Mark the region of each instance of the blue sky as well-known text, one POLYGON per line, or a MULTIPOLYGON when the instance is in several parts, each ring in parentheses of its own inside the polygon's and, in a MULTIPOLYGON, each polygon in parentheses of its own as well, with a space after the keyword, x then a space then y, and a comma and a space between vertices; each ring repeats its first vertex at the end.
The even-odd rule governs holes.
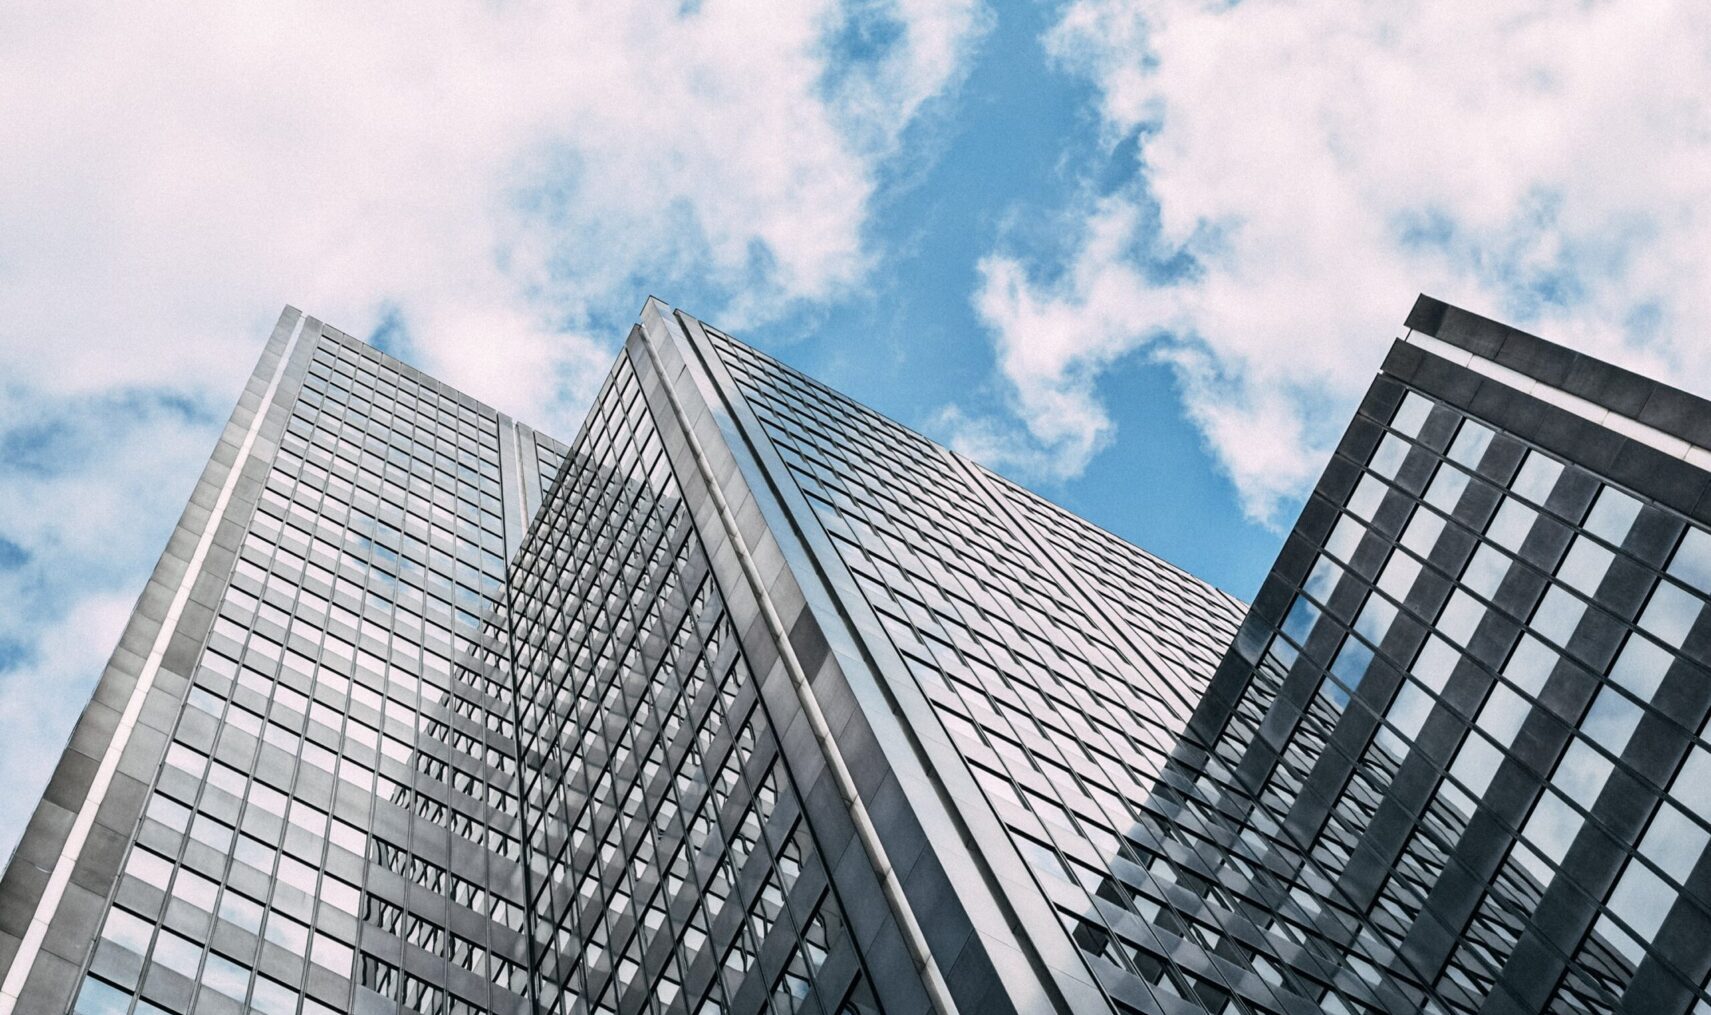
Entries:
POLYGON ((646 294, 685 308, 1234 593, 1250 597, 1417 292, 1431 294, 1701 390, 1711 389, 1711 61, 1711 12, 1692 2, 1473 5, 1315 0, 1061 0, 990 5, 974 0, 896 0, 519 5, 137 4, 72 9, 25 0, 0 14, 0 274, 0 766, 14 792, 0 802, 0 852, 14 841, 283 303, 295 304, 548 431, 570 436, 646 294))

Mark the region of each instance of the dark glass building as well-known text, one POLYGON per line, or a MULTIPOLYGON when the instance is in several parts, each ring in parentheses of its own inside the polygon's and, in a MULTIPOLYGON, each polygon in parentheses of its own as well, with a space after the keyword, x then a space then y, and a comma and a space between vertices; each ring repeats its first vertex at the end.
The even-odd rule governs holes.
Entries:
POLYGON ((688 316, 650 300, 576 440, 562 445, 290 309, 276 331, 0 885, 0 1012, 516 1015, 1104 1011, 1171 1013, 1711 1011, 1701 992, 1711 966, 1711 749, 1698 739, 1711 704, 1704 597, 1711 592, 1711 404, 1422 297, 1251 608, 688 316))

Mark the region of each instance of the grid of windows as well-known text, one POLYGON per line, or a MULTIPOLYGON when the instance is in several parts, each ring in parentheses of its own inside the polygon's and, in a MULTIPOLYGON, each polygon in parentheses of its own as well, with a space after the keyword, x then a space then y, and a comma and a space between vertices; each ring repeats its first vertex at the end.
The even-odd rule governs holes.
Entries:
MULTIPOLYGON (((1690 772, 1705 754, 1699 707, 1679 708, 1708 677, 1688 647, 1704 610, 1706 552, 1711 536, 1675 514, 1412 389, 1385 419, 1359 422, 1318 496, 1344 488, 1295 589, 1201 769, 1207 800, 1242 820, 1232 825, 1252 857, 1290 876, 1324 934, 1388 975, 1382 984, 1427 1011, 1475 1012, 1510 986, 1505 978, 1544 952, 1568 969, 1547 1003, 1552 1011, 1613 1012, 1642 960, 1669 970, 1671 911, 1708 902, 1689 886, 1710 835, 1690 772), (1587 875, 1594 863, 1621 868, 1610 883, 1587 875), (1647 801, 1637 822, 1623 815, 1629 801, 1647 801), (1564 941, 1562 929, 1579 926, 1586 933, 1564 941)), ((1699 988, 1697 971, 1673 970, 1683 985, 1699 988)))
MULTIPOLYGON (((311 342, 292 410, 188 690, 74 1009, 77 1013, 244 1010, 286 1015, 349 1011, 359 949, 387 950, 378 928, 363 923, 389 897, 406 904, 386 855, 398 850, 370 832, 387 828, 417 851, 408 863, 418 870, 458 854, 458 869, 483 885, 477 923, 460 938, 485 953, 516 956, 522 909, 500 893, 518 878, 520 816, 506 710, 471 678, 465 661, 481 648, 481 619, 505 593, 498 424, 494 413, 329 329, 311 342)), ((467 998, 447 993, 451 1011, 503 1010, 484 989, 467 998)), ((558 452, 542 441, 542 462, 558 452)))
MULTIPOLYGON (((1085 988, 1075 1001, 1125 1012, 1710 1011, 1711 625, 1711 532, 1678 510, 1530 438, 1531 420, 1380 376, 1252 610, 1160 561, 712 329, 698 355, 749 439, 771 443, 760 476, 788 488, 786 514, 836 555, 836 607, 854 613, 891 693, 908 688, 906 725, 980 791, 948 793, 954 828, 1004 829, 968 849, 1051 920, 1016 928, 1017 940, 1085 988)), ((797 785, 809 732, 764 638, 785 637, 757 588, 721 588, 734 547, 701 530, 711 491, 673 471, 697 406, 666 423, 639 338, 617 361, 573 447, 559 445, 347 337, 317 326, 300 346, 278 395, 284 430, 259 471, 198 643, 148 700, 152 719, 132 753, 153 752, 134 835, 104 846, 119 869, 74 989, 76 1015, 382 1013, 874 1013, 906 946, 841 872, 863 860, 825 801, 797 785)))
POLYGON ((1245 913, 1272 907, 1263 887, 1246 882, 1227 888, 1207 879, 1223 848, 1184 820, 1183 809, 1196 803, 1160 779, 1189 714, 1233 634, 1241 607, 1224 595, 709 328, 721 358, 918 684, 1109 1000, 1126 1011, 1192 1004, 1214 1011, 1312 1004, 1327 993, 1325 984, 1298 976, 1279 956, 1299 947, 1284 931, 1268 939, 1245 913), (1079 593, 1061 575, 1067 572, 1087 579, 1079 593))
POLYGON ((517 562, 511 581, 517 593, 505 615, 511 629, 532 884, 528 910, 534 940, 533 979, 541 1010, 555 1012, 688 1011, 858 1012, 872 1008, 855 949, 742 651, 628 359, 619 359, 517 562))

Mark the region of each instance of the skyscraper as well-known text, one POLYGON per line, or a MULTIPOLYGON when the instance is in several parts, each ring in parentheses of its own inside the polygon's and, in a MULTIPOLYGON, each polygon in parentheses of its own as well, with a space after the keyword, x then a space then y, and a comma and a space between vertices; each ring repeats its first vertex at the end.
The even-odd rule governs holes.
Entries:
POLYGON ((1711 589, 1711 405, 1423 296, 1251 608, 688 316, 649 301, 576 440, 562 445, 291 309, 283 317, 0 885, 0 1012, 173 1013, 973 1012, 1688 1011, 1709 973, 1708 748, 1696 738, 1711 703, 1702 599, 1711 589))

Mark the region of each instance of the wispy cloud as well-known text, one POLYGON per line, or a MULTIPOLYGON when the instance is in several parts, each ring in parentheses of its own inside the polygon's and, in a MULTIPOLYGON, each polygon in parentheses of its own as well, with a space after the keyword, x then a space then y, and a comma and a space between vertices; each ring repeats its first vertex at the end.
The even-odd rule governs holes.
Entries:
POLYGON ((976 308, 992 332, 1016 422, 978 418, 969 436, 1018 463, 1049 462, 1049 475, 1076 475, 1113 433, 1097 384, 1125 355, 1155 356, 1177 367, 1186 406, 1255 518, 1269 521, 1310 482, 1416 292, 1423 290, 1619 360, 1663 368, 1681 383, 1711 387, 1702 339, 1711 326, 1711 126, 1711 11, 1692 3, 1450 5, 1254 0, 1231 4, 1178 0, 1074 0, 1045 43, 1064 68, 1091 81, 1099 104, 1098 128, 1109 159, 1139 152, 1125 183, 1086 198, 1068 253, 1001 248, 984 261, 976 308))
MULTIPOLYGON (((80 704, 115 638, 114 605, 134 599, 281 305, 289 301, 357 335, 375 334, 423 368, 550 431, 572 434, 632 315, 650 290, 731 321, 761 321, 860 287, 876 257, 868 216, 908 127, 958 82, 982 22, 973 0, 514 4, 53 4, 24 1, 0 8, 0 289, 0 683, 0 765, 14 783, 9 806, 30 795, 21 784, 46 772, 19 760, 32 751, 56 757, 70 713, 39 713, 43 694, 80 704)), ((0 846, 15 835, 17 814, 0 813, 0 846)))

